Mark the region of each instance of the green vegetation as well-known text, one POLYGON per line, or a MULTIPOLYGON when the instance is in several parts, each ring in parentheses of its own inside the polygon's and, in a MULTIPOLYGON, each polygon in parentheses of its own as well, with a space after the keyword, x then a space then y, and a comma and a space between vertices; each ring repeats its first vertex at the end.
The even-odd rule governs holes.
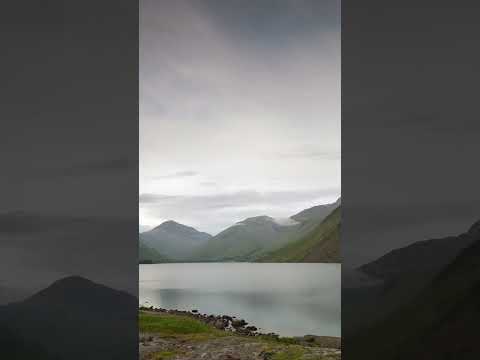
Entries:
POLYGON ((255 261, 258 257, 275 248, 285 245, 295 234, 297 227, 293 226, 278 226, 273 219, 265 216, 261 216, 247 219, 228 228, 209 240, 207 244, 200 249, 195 256, 196 259, 207 261, 255 261))
POLYGON ((227 336, 227 333, 214 328, 198 320, 185 316, 162 314, 163 315, 151 314, 140 310, 139 317, 139 329, 141 332, 154 333, 160 334, 164 336, 179 336, 192 335, 191 338, 196 338, 200 339, 204 337, 215 336, 227 336))
POLYGON ((201 322, 191 318, 174 315, 169 315, 155 316, 144 312, 140 312, 139 317, 139 327, 141 332, 148 332, 161 333, 166 335, 189 334, 206 333, 211 331, 211 328, 207 325, 201 322))
MULTIPOLYGON (((139 331, 145 335, 140 338, 145 338, 147 342, 155 343, 154 338, 162 338, 163 348, 156 348, 152 346, 146 346, 147 352, 142 355, 142 360, 166 360, 175 358, 180 355, 186 360, 199 359, 201 354, 215 352, 219 349, 227 349, 233 353, 245 351, 249 353, 264 353, 265 359, 276 360, 314 360, 339 359, 341 354, 322 354, 320 348, 313 345, 306 345, 293 338, 278 338, 274 336, 263 335, 259 336, 246 336, 220 330, 189 316, 158 313, 147 311, 139 311, 139 331)), ((143 343, 144 339, 139 341, 143 343)))
POLYGON ((340 205, 326 218, 310 232, 298 240, 293 242, 278 250, 274 251, 259 259, 262 262, 340 262, 339 240, 341 213, 340 205))
POLYGON ((333 230, 330 241, 325 239, 325 229, 319 226, 332 212, 340 206, 340 198, 334 203, 316 206, 302 211, 290 217, 288 224, 267 216, 260 216, 252 217, 236 223, 213 237, 208 234, 199 232, 193 228, 171 221, 164 222, 155 229, 139 234, 140 263, 184 262, 244 262, 273 261, 292 262, 296 261, 307 262, 339 262, 338 230, 339 226, 333 230), (269 253, 274 257, 271 261, 269 253))
POLYGON ((157 263, 168 262, 168 258, 162 255, 157 251, 147 246, 140 240, 139 241, 139 263, 157 263))
POLYGON ((278 352, 273 356, 272 360, 301 360, 305 354, 305 353, 304 349, 300 346, 291 346, 282 351, 278 352))
POLYGON ((151 354, 148 358, 148 360, 167 360, 173 358, 173 357, 178 354, 176 352, 168 351, 163 351, 159 352, 156 352, 151 354))

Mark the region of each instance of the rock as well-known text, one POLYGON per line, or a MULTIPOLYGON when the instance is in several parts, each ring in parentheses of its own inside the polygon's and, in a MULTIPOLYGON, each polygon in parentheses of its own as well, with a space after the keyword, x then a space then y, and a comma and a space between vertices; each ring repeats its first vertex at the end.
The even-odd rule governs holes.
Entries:
POLYGON ((221 319, 217 319, 214 324, 214 325, 217 329, 224 330, 228 325, 228 324, 225 320, 221 319))
POLYGON ((239 328, 244 326, 248 324, 245 320, 241 319, 234 319, 232 322, 232 326, 235 328, 239 328))
POLYGON ((259 354, 260 358, 260 359, 265 360, 269 360, 273 359, 274 353, 265 351, 263 351, 259 354))
POLYGON ((231 321, 234 319, 232 317, 227 315, 223 315, 222 318, 229 321, 231 321))
POLYGON ((242 359, 238 357, 230 354, 227 354, 223 355, 218 359, 223 360, 240 360, 242 359))

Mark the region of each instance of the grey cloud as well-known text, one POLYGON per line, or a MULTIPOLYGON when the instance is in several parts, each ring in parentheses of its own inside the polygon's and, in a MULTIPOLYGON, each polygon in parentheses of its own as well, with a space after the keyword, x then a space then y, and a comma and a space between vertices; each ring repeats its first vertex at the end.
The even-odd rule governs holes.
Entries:
POLYGON ((262 193, 253 190, 241 191, 230 193, 223 193, 212 195, 186 196, 176 196, 156 194, 141 194, 139 198, 140 204, 155 204, 163 206, 180 206, 189 209, 220 209, 225 208, 247 206, 260 203, 261 204, 279 205, 291 202, 296 202, 325 197, 331 197, 339 194, 339 189, 324 189, 322 190, 296 191, 278 191, 262 193))
POLYGON ((260 215, 267 215, 275 217, 288 217, 299 211, 309 207, 336 200, 340 193, 340 189, 319 189, 304 191, 277 191, 262 193, 253 190, 209 195, 187 196, 176 196, 153 194, 140 194, 140 207, 152 215, 164 220, 169 219, 176 220, 212 233, 215 233, 236 222, 248 217, 260 215))
POLYGON ((268 0, 259 2, 205 0, 142 0, 140 4, 140 190, 140 215, 150 227, 156 220, 173 219, 213 231, 244 217, 264 214, 286 216, 296 211, 338 197, 340 189, 340 86, 340 2, 336 0, 268 0), (178 169, 196 169, 199 173, 196 179, 192 173, 178 173, 178 169), (309 159, 316 164, 305 164, 309 159), (332 189, 315 191, 307 189, 332 189))
POLYGON ((197 176, 198 174, 198 172, 192 171, 181 171, 170 174, 161 176, 157 176, 153 177, 154 180, 163 179, 171 179, 180 178, 197 176))

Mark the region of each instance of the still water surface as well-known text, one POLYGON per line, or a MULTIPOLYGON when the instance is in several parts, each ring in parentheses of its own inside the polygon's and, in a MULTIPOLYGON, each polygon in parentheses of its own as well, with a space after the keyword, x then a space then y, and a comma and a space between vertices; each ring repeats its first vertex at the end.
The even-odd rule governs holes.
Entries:
POLYGON ((331 336, 340 336, 341 290, 341 269, 339 264, 271 264, 249 263, 185 263, 181 264, 162 264, 140 265, 140 304, 151 305, 168 309, 190 310, 195 309, 208 314, 225 314, 241 318, 260 328, 262 332, 274 332, 284 336, 300 336, 308 334, 331 336))

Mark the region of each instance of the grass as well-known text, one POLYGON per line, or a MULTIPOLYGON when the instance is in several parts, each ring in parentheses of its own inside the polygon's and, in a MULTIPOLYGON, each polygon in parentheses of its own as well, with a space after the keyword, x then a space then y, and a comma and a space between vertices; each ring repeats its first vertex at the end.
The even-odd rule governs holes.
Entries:
POLYGON ((164 336, 177 337, 186 337, 192 340, 198 339, 199 340, 205 339, 213 337, 228 336, 226 332, 217 329, 198 320, 185 316, 164 314, 160 315, 156 314, 149 314, 148 312, 140 311, 139 314, 139 330, 142 332, 159 334, 164 336))
POLYGON ((273 356, 272 360, 302 360, 304 355, 305 355, 305 352, 302 347, 298 346, 291 346, 282 351, 278 352, 273 356))
MULTIPOLYGON (((247 337, 240 336, 217 329, 198 320, 187 316, 177 315, 151 313, 147 311, 139 311, 139 328, 140 332, 157 334, 163 337, 175 338, 181 341, 205 341, 221 337, 232 336, 232 340, 256 342, 263 344, 265 351, 272 353, 271 360, 302 360, 308 353, 304 346, 298 344, 297 340, 293 338, 277 338, 269 336, 247 337)), ((153 352, 147 360, 167 360, 172 358, 179 353, 170 351, 153 352)))
POLYGON ((178 354, 176 352, 168 351, 160 351, 162 352, 158 352, 151 354, 148 358, 148 360, 166 360, 170 359, 176 355, 178 354))
POLYGON ((340 205, 318 225, 315 228, 298 240, 294 241, 279 249, 267 254, 259 259, 260 262, 303 262, 308 255, 317 247, 324 247, 330 243, 337 244, 339 241, 339 236, 341 212, 340 205))

